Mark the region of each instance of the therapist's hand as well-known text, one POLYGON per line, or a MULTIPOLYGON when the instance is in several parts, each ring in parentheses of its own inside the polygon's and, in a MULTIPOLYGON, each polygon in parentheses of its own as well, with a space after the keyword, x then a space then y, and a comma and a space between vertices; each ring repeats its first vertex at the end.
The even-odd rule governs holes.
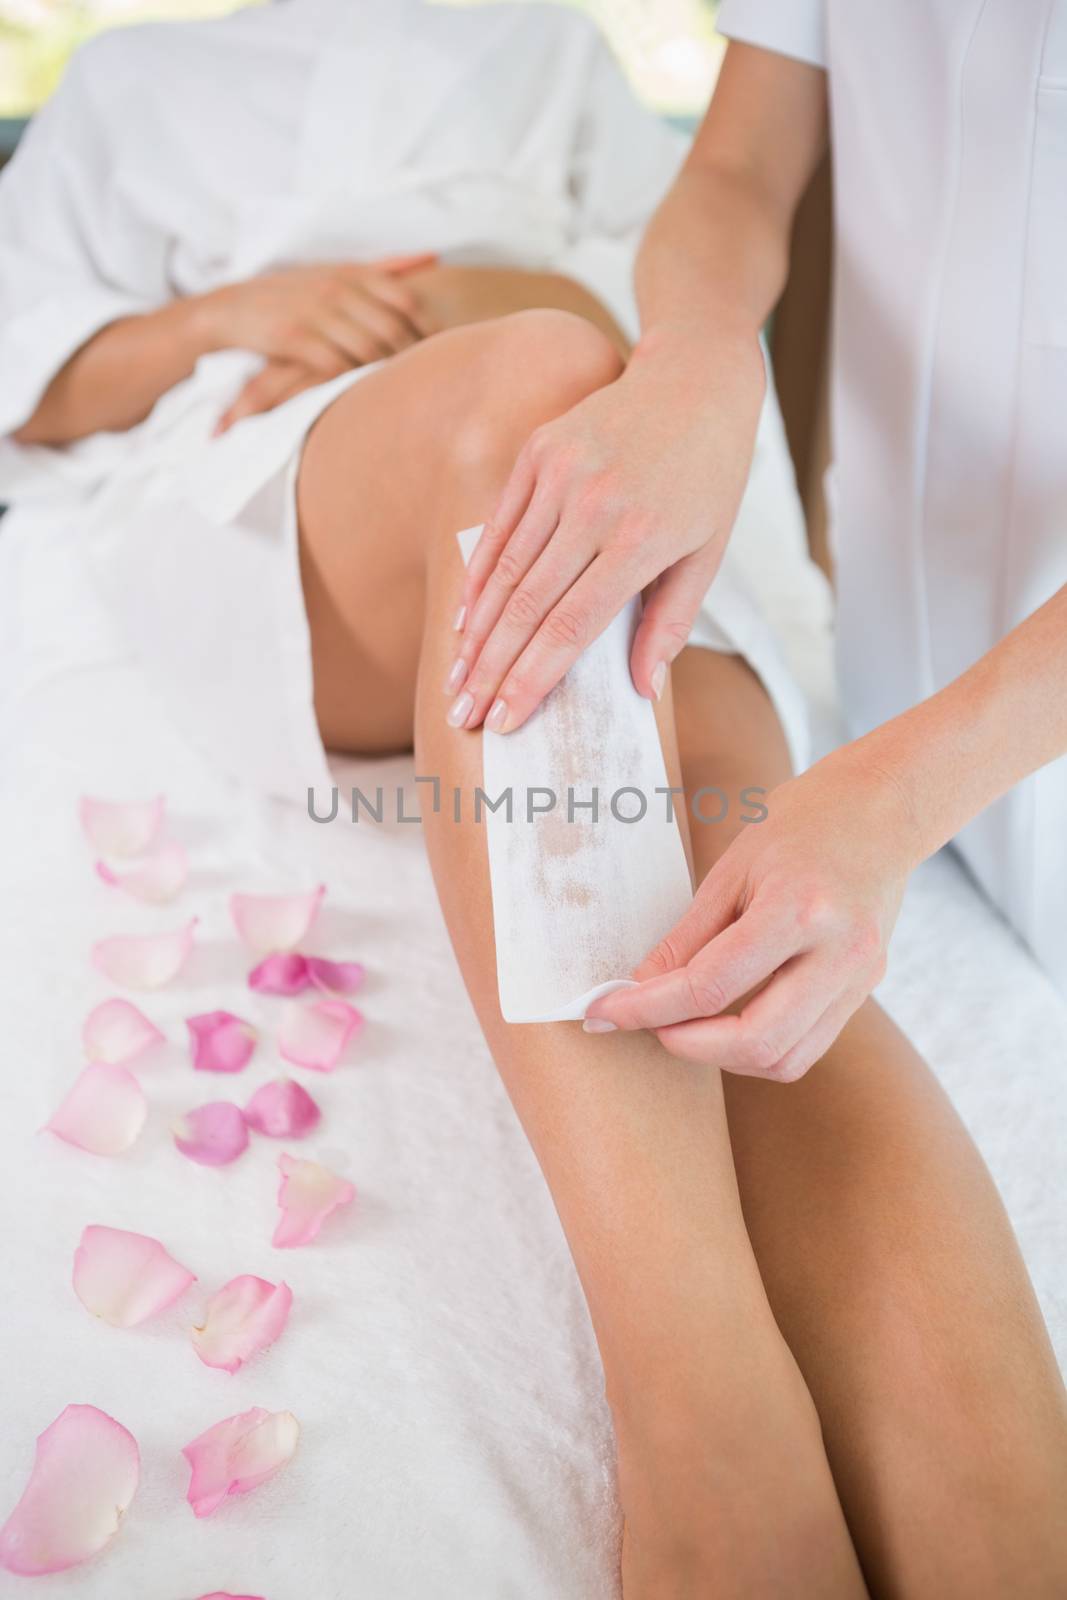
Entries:
POLYGON ((624 374, 530 436, 480 539, 466 574, 461 639, 450 680, 461 693, 448 714, 453 727, 486 725, 505 734, 522 724, 583 651, 634 596, 652 585, 630 659, 633 682, 643 696, 659 698, 671 662, 685 644, 696 613, 721 560, 747 478, 766 381, 762 353, 755 335, 723 336, 687 365, 638 348, 624 374))
POLYGON ((825 1053, 844 1025, 884 974, 887 948, 908 875, 925 853, 905 788, 896 777, 871 765, 860 746, 848 746, 770 793, 766 820, 748 826, 736 837, 699 888, 691 910, 635 973, 639 987, 613 993, 591 1005, 588 1016, 625 1029, 653 1029, 667 1050, 682 1059, 781 1082, 796 1081, 825 1053), (740 1014, 724 1014, 743 1000, 740 1014))

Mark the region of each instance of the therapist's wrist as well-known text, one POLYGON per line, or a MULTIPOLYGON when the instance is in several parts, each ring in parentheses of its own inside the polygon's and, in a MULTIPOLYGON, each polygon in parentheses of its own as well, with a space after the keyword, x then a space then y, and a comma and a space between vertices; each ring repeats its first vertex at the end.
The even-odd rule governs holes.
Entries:
POLYGON ((724 386, 742 389, 761 404, 766 390, 766 367, 758 329, 739 319, 658 321, 645 328, 635 348, 627 371, 635 380, 661 383, 685 401, 699 403, 703 397, 721 396, 724 386))

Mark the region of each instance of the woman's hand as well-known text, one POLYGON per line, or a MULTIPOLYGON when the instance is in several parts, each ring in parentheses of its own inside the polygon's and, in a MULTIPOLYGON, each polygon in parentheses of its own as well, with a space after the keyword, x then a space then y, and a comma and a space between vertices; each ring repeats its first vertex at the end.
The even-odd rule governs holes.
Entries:
POLYGON ((219 433, 243 417, 272 409, 302 390, 354 368, 394 355, 436 330, 436 324, 403 276, 433 262, 432 254, 387 257, 367 264, 337 263, 294 267, 266 274, 210 292, 199 300, 197 315, 212 347, 249 349, 267 357, 264 367, 252 378, 220 420, 219 433))
POLYGON ((888 945, 908 875, 927 852, 905 788, 889 769, 877 767, 862 743, 845 747, 770 793, 767 819, 748 826, 736 837, 699 888, 691 910, 634 974, 640 987, 613 993, 590 1006, 589 1018, 625 1029, 650 1028, 674 1055, 733 1072, 784 1082, 796 1081, 825 1053, 846 1022, 883 976, 888 945), (724 1014, 748 996, 738 1014, 724 1014))
POLYGON ((521 453, 467 568, 459 659, 450 681, 464 692, 449 714, 454 725, 475 728, 484 718, 495 731, 509 732, 526 719, 577 658, 631 598, 654 583, 633 647, 631 669, 637 690, 651 699, 661 693, 668 666, 683 646, 706 590, 719 566, 747 478, 765 385, 762 353, 755 335, 731 337, 724 332, 697 361, 639 347, 624 376, 534 433, 521 453))

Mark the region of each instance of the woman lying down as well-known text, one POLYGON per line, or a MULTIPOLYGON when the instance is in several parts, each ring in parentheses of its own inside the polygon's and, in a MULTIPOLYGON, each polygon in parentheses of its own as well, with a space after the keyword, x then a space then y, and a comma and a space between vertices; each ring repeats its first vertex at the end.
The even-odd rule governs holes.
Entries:
MULTIPOLYGON (((482 736, 449 726, 453 624, 464 581, 456 533, 489 518, 520 451, 559 415, 619 376, 634 315, 627 289, 637 235, 677 164, 674 140, 631 101, 596 37, 575 16, 552 9, 458 10, 300 0, 218 22, 148 27, 110 37, 83 50, 0 185, 0 429, 5 433, 0 496, 43 516, 81 520, 103 590, 181 722, 219 764, 298 802, 326 773, 322 748, 373 754, 415 747, 418 769, 470 793, 482 780, 482 736)), ((677 1061, 649 1034, 590 1035, 570 1021, 509 1027, 500 1014, 484 826, 427 811, 425 838, 456 954, 494 1057, 549 1183, 588 1300, 615 1425, 625 1533, 620 1565, 626 1599, 907 1596, 916 1600, 1047 1595, 1064 1474, 1058 1379, 1033 1295, 999 1200, 973 1145, 924 1064, 874 1002, 865 1004, 816 1068, 790 1088, 677 1061)), ((667 773, 686 790, 776 789, 804 757, 794 695, 743 579, 724 571, 656 710, 667 773)), ((801 551, 773 414, 732 549, 769 549, 755 565, 802 624, 818 629, 823 597, 801 551), (784 508, 768 546, 767 503, 784 508)), ((736 804, 721 825, 689 828, 691 869, 699 880, 744 826, 736 804)))

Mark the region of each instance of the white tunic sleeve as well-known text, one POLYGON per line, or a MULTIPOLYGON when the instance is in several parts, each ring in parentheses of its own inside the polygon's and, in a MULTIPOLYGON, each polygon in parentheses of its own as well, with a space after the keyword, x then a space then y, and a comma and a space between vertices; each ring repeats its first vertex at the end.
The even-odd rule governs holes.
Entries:
POLYGON ((716 22, 718 31, 729 38, 761 47, 819 67, 826 67, 825 40, 825 0, 722 0, 716 22))
POLYGON ((33 121, 0 182, 0 439, 28 419, 52 377, 82 344, 105 325, 122 316, 151 309, 167 299, 164 266, 167 242, 161 230, 127 203, 116 171, 114 134, 122 98, 98 67, 115 56, 104 38, 79 51, 55 96, 33 121))

